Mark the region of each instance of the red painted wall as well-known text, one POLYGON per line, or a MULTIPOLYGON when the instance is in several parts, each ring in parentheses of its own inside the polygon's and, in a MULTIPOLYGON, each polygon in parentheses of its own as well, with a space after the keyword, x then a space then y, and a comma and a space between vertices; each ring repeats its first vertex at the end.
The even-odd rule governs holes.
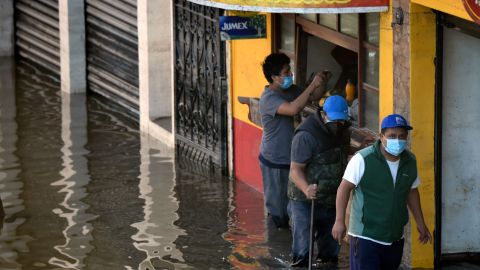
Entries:
POLYGON ((234 146, 234 172, 236 179, 241 181, 252 187, 256 190, 263 193, 263 188, 260 168, 258 159, 260 143, 261 142, 262 130, 255 126, 235 118, 233 120, 234 146))

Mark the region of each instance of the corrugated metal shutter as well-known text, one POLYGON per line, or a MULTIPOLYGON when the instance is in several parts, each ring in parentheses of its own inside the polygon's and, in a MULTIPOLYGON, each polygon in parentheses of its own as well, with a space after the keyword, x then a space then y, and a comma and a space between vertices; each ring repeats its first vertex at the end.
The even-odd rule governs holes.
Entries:
POLYGON ((137 0, 118 0, 114 1, 100 0, 86 0, 87 70, 87 74, 89 89, 104 96, 137 114, 138 114, 138 98, 139 94, 138 87, 138 59, 137 14, 137 0))
POLYGON ((28 60, 53 72, 58 75, 60 74, 60 60, 59 51, 60 53, 59 30, 58 0, 15 0, 16 22, 16 42, 17 52, 19 56, 28 60))

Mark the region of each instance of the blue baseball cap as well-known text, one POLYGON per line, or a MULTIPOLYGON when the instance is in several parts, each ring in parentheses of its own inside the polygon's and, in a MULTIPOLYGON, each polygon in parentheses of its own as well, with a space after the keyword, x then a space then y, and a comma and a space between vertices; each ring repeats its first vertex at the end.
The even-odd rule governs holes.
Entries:
POLYGON ((341 96, 337 95, 333 95, 333 96, 328 97, 325 101, 323 105, 323 110, 327 115, 327 116, 331 121, 342 120, 348 120, 348 105, 345 99, 341 96))
POLYGON ((386 116, 383 120, 381 125, 381 129, 390 128, 394 128, 399 127, 404 128, 408 130, 412 130, 414 128, 409 125, 404 117, 398 114, 393 114, 386 116))

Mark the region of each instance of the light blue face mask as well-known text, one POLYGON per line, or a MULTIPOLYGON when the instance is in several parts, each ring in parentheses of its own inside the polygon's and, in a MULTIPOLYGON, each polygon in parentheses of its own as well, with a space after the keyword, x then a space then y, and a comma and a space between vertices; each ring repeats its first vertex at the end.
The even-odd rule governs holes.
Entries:
POLYGON ((291 85, 292 87, 293 81, 293 75, 288 75, 290 76, 283 76, 283 82, 281 86, 282 89, 288 89, 291 85))
POLYGON ((405 150, 406 146, 406 140, 398 139, 387 139, 387 144, 386 146, 384 145, 386 152, 394 156, 398 156, 399 155, 405 150))

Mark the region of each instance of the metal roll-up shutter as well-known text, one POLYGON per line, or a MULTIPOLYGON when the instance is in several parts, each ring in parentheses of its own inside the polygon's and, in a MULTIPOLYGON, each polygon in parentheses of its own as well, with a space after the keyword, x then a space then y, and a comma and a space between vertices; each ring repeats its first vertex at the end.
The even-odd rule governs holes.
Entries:
POLYGON ((86 30, 87 40, 86 44, 87 52, 87 76, 89 89, 119 104, 137 114, 139 109, 138 102, 139 96, 138 85, 139 85, 138 74, 137 0, 118 0, 114 1, 102 0, 86 0, 86 30))
POLYGON ((15 3, 16 20, 15 27, 17 54, 21 57, 26 59, 53 72, 59 76, 60 74, 60 50, 59 31, 58 0, 17 0, 15 3))

